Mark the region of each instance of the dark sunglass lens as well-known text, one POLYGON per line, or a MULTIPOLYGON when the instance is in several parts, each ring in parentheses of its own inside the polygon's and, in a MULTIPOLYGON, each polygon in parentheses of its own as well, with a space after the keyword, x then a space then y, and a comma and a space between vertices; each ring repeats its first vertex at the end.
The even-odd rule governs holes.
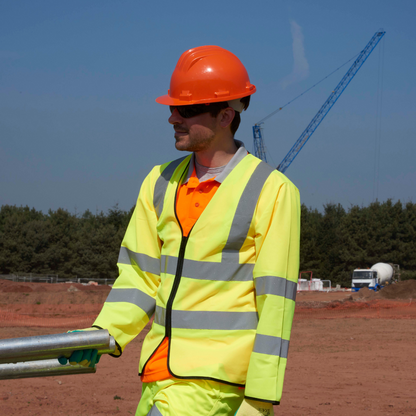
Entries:
POLYGON ((175 109, 176 109, 182 118, 190 118, 209 111, 208 106, 204 105, 189 105, 187 106, 170 106, 170 110, 172 114, 175 109))
POLYGON ((173 113, 175 109, 177 110, 181 117, 186 118, 192 117, 192 115, 189 115, 189 110, 183 106, 170 106, 170 112, 173 113))
POLYGON ((200 114, 199 108, 196 106, 182 106, 177 108, 180 115, 184 118, 190 118, 200 114))
POLYGON ((192 109, 188 107, 184 106, 179 106, 181 107, 177 107, 177 109, 182 118, 189 118, 193 116, 192 113, 192 109))

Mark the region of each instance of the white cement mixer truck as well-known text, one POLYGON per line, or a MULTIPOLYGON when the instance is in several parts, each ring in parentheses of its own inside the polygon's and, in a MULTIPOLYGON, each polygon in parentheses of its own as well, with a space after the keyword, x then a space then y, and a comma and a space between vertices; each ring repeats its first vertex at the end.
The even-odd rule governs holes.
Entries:
POLYGON ((391 283, 396 280, 399 275, 399 266, 394 264, 388 263, 376 263, 369 269, 355 269, 352 274, 352 286, 351 284, 352 291, 357 291, 364 287, 368 287, 368 288, 376 291, 381 289, 386 285, 391 283))

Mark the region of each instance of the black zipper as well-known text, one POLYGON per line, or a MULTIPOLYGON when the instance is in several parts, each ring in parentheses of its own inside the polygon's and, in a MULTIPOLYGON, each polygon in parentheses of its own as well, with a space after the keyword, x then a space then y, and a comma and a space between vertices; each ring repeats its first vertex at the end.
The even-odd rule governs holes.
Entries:
MULTIPOLYGON (((175 217, 180 228, 182 237, 179 251, 178 260, 174 281, 170 295, 166 306, 165 325, 165 336, 161 342, 153 352, 148 359, 143 367, 142 372, 138 374, 140 375, 144 374, 145 368, 147 364, 151 358, 160 346, 165 338, 168 337, 170 343, 172 323, 171 321, 172 311, 173 302, 179 287, 180 282, 182 274, 186 245, 188 240, 191 229, 186 238, 183 234, 183 229, 178 218, 176 207, 177 193, 183 178, 189 167, 189 162, 187 167, 182 174, 175 192, 174 209, 175 217)), ((168 357, 169 357, 170 344, 169 346, 168 357)), ((168 366, 169 369, 169 363, 168 366)))
MULTIPOLYGON (((138 373, 140 375, 144 374, 146 366, 149 361, 153 356, 160 346, 166 337, 168 337, 170 345, 172 322, 171 323, 172 308, 173 302, 179 287, 180 282, 183 268, 184 259, 184 255, 189 235, 187 237, 183 236, 183 231, 181 226, 182 238, 179 253, 177 266, 174 281, 170 295, 166 306, 165 325, 165 335, 163 339, 150 356, 143 367, 142 371, 138 373)), ((176 210, 176 202, 175 204, 175 215, 177 219, 176 210)), ((168 355, 168 361, 169 359, 169 354, 170 346, 169 344, 168 355)), ((179 226, 180 224, 178 220, 179 226)), ((168 366, 169 369, 169 363, 168 366)))
MULTIPOLYGON (((184 259, 185 251, 187 243, 191 230, 186 237, 183 234, 183 229, 178 217, 176 208, 177 194, 181 183, 187 169, 185 169, 183 173, 176 189, 175 195, 174 208, 175 217, 179 225, 181 232, 182 237, 178 257, 176 272, 171 292, 166 306, 165 327, 165 337, 168 337, 170 340, 171 334, 172 322, 172 308, 174 299, 178 290, 182 275, 184 259)), ((189 170, 189 163, 188 168, 189 170)))
POLYGON ((179 253, 177 267, 175 277, 170 296, 169 297, 166 308, 165 327, 165 337, 171 338, 171 330, 172 324, 171 320, 172 312, 172 307, 174 299, 178 290, 182 274, 184 260, 184 256, 187 242, 189 238, 182 235, 182 238, 179 253))

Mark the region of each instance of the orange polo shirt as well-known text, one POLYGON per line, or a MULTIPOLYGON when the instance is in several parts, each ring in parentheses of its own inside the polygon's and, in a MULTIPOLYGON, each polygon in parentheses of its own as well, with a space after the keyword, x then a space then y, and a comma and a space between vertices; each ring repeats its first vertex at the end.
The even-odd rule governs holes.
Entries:
MULTIPOLYGON (((183 232, 183 236, 188 236, 192 228, 214 195, 220 185, 214 178, 212 178, 200 183, 198 179, 194 168, 193 172, 187 183, 182 184, 177 192, 176 209, 177 215, 183 232)), ((142 382, 148 383, 165 379, 172 377, 171 373, 169 372, 167 362, 169 341, 166 336, 146 365, 144 373, 141 377, 142 382)))

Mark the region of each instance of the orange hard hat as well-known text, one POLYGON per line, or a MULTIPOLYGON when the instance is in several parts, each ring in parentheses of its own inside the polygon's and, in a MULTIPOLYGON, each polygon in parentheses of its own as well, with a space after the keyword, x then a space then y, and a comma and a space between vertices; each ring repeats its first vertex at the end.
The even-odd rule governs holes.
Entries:
POLYGON ((227 50, 217 46, 202 46, 196 48, 190 49, 182 54, 175 68, 171 78, 168 94, 158 97, 155 101, 161 104, 175 106, 229 101, 251 95, 256 92, 256 87, 250 83, 249 77, 245 68, 239 59, 233 54, 227 50))

